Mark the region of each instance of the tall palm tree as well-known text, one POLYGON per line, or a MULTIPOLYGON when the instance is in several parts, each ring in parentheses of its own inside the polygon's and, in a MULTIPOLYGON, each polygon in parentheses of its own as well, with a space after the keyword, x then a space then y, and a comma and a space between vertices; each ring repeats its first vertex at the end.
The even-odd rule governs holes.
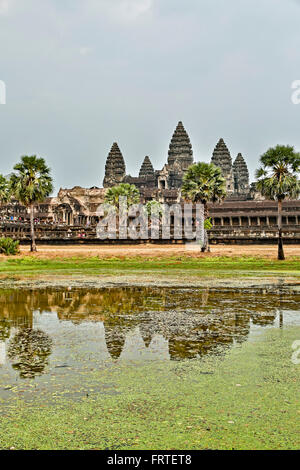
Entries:
MULTIPOLYGON (((0 175, 0 206, 6 204, 10 201, 11 197, 11 192, 10 187, 9 180, 6 178, 1 174, 0 175)), ((7 210, 7 215, 8 213, 8 208, 7 210)))
POLYGON ((148 201, 145 205, 145 210, 148 216, 149 217, 151 217, 153 215, 159 218, 162 216, 163 212, 163 207, 161 203, 153 199, 154 200, 148 201))
POLYGON ((261 166, 256 172, 257 181, 256 186, 259 192, 268 199, 277 201, 278 205, 278 260, 285 260, 283 247, 282 234, 282 203, 284 199, 298 199, 300 192, 300 182, 297 174, 300 170, 300 154, 294 151, 294 147, 278 145, 274 148, 271 148, 260 157, 261 166))
POLYGON ((35 239, 34 222, 34 205, 39 202, 43 202, 45 198, 49 196, 53 190, 53 181, 50 173, 50 169, 46 164, 45 160, 34 155, 35 156, 23 156, 20 163, 16 164, 14 167, 15 172, 11 174, 10 182, 11 190, 14 197, 21 203, 27 207, 30 211, 31 241, 31 252, 37 251, 35 239))
POLYGON ((10 187, 9 182, 1 173, 0 175, 0 204, 4 204, 8 202, 10 199, 10 187))
POLYGON ((105 196, 105 203, 110 204, 118 210, 119 206, 119 197, 127 197, 127 207, 129 207, 140 202, 140 194, 138 189, 133 185, 126 183, 122 183, 117 186, 108 189, 105 196))
MULTIPOLYGON (((213 164, 203 163, 205 162, 199 162, 189 167, 183 178, 182 193, 183 197, 193 203, 202 203, 204 207, 204 219, 207 220, 209 215, 208 204, 210 202, 221 202, 226 196, 226 181, 222 176, 221 169, 213 164)), ((205 229, 205 235, 204 246, 202 247, 202 251, 209 251, 209 245, 207 233, 205 229)))
POLYGON ((129 207, 140 202, 140 193, 136 186, 128 183, 122 183, 118 185, 108 189, 105 196, 104 201, 107 204, 114 207, 118 215, 117 222, 119 234, 125 230, 127 235, 127 221, 124 225, 124 221, 120 214, 120 203, 123 207, 123 202, 127 201, 126 202, 126 210, 128 213, 129 207), (125 201, 120 201, 120 198, 126 198, 125 201))

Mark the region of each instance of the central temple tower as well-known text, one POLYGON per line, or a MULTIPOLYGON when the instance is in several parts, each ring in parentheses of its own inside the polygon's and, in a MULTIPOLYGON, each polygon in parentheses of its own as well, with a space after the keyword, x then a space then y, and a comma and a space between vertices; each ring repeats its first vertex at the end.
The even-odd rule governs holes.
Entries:
POLYGON ((181 121, 179 121, 171 140, 169 148, 168 157, 168 165, 173 166, 176 160, 180 166, 182 170, 186 170, 194 162, 193 155, 192 146, 188 135, 181 121))
POLYGON ((234 191, 234 182, 233 171, 232 160, 231 155, 223 139, 221 138, 215 148, 213 154, 211 161, 215 166, 219 167, 222 171, 222 175, 226 180, 226 189, 228 194, 232 194, 234 191))

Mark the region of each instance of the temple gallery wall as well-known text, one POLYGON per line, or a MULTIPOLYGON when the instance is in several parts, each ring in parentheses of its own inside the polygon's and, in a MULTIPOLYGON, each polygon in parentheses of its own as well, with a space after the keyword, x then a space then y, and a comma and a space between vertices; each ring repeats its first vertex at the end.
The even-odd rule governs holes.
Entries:
MULTIPOLYGON (((181 203, 181 187, 184 174, 188 167, 195 162, 191 142, 182 122, 179 122, 172 136, 166 162, 162 169, 155 170, 148 155, 142 161, 138 176, 127 175, 125 159, 117 142, 113 143, 105 163, 105 174, 102 187, 83 188, 78 186, 68 189, 60 189, 56 197, 47 198, 42 204, 37 205, 35 214, 37 237, 43 243, 83 242, 82 235, 84 235, 85 242, 96 243, 96 226, 99 220, 96 209, 103 201, 107 189, 123 182, 133 184, 139 189, 142 203, 155 199, 162 203, 170 204, 181 203)), ((221 138, 212 153, 211 162, 220 167, 227 186, 227 199, 221 204, 211 205, 210 210, 213 226, 210 235, 211 243, 250 243, 259 242, 264 243, 276 241, 277 209, 276 202, 264 200, 256 190, 254 183, 250 184, 247 163, 240 152, 233 160, 225 141, 221 138)), ((30 233, 28 224, 29 218, 26 208, 13 201, 9 204, 1 207, 1 234, 18 238, 24 242, 29 241, 30 233)), ((283 236, 287 243, 300 243, 300 200, 295 201, 285 201, 283 205, 283 236)), ((172 241, 180 243, 177 239, 172 241)))

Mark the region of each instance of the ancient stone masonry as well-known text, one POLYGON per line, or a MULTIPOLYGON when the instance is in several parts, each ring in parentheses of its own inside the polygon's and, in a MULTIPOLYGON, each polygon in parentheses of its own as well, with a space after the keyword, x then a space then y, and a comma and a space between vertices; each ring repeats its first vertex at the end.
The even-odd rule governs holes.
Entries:
MULTIPOLYGON (((95 228, 99 220, 98 208, 104 202, 107 189, 123 182, 133 184, 139 189, 142 203, 154 200, 170 205, 183 202, 181 198, 181 188, 184 175, 188 167, 194 162, 192 146, 188 134, 180 120, 173 134, 169 147, 167 161, 161 170, 155 170, 148 155, 144 159, 138 176, 126 175, 125 161, 117 143, 113 144, 106 161, 103 187, 84 188, 77 186, 60 190, 57 196, 49 198, 36 206, 35 211, 37 238, 46 242, 53 240, 64 242, 79 239, 82 243, 83 231, 85 240, 96 241, 95 228)), ((221 205, 213 205, 210 210, 213 226, 211 233, 211 240, 229 242, 249 242, 260 239, 268 241, 276 239, 277 209, 276 203, 264 201, 257 189, 255 183, 249 184, 249 174, 246 162, 240 152, 233 164, 230 153, 223 139, 220 139, 213 152, 211 162, 220 168, 226 181, 227 195, 226 201, 221 205)), ((29 212, 15 200, 9 203, 0 207, 0 233, 30 242, 29 212)), ((300 242, 300 210, 299 201, 285 201, 283 208, 283 226, 285 233, 285 239, 291 242, 300 242)))
POLYGON ((189 137, 181 121, 180 120, 174 132, 169 146, 168 157, 168 162, 163 166, 162 170, 154 170, 149 157, 146 157, 143 163, 138 177, 133 177, 130 175, 125 175, 122 181, 128 183, 133 184, 141 190, 142 200, 145 189, 160 190, 162 195, 163 192, 169 190, 176 190, 177 192, 174 202, 176 202, 178 198, 178 194, 182 184, 184 173, 187 169, 194 161, 192 147, 189 137))
MULTIPOLYGON (((169 147, 167 163, 163 166, 162 170, 154 170, 150 159, 147 155, 142 164, 138 177, 133 177, 130 175, 126 175, 124 159, 117 144, 114 144, 107 158, 105 169, 104 188, 111 187, 122 182, 133 184, 140 190, 143 201, 150 199, 144 197, 145 190, 152 190, 155 197, 159 197, 159 201, 164 201, 163 193, 170 190, 174 191, 174 198, 173 203, 177 202, 184 175, 188 167, 194 163, 192 146, 188 134, 180 120, 171 139, 169 147), (160 192, 157 196, 157 190, 160 192)), ((251 189, 249 185, 249 175, 246 163, 241 154, 239 154, 233 165, 231 155, 223 139, 220 139, 214 150, 211 162, 221 168, 222 174, 226 181, 227 191, 228 197, 236 197, 244 199, 253 198, 253 188, 251 189)))
POLYGON ((118 184, 122 182, 125 176, 126 172, 125 162, 122 154, 117 143, 113 143, 113 144, 107 159, 105 167, 105 175, 103 183, 104 188, 111 187, 118 184))
POLYGON ((168 166, 173 166, 177 160, 182 170, 186 170, 189 166, 193 164, 193 155, 192 146, 188 135, 181 121, 180 121, 177 126, 170 143, 168 155, 168 166))
POLYGON ((226 179, 226 188, 228 194, 232 194, 234 191, 234 183, 233 172, 232 159, 229 151, 222 137, 215 148, 211 161, 214 164, 218 167, 221 168, 223 177, 226 179))
POLYGON ((248 170, 247 165, 241 153, 239 153, 233 165, 234 187, 234 191, 238 194, 242 194, 249 193, 250 186, 249 183, 249 174, 248 170))
POLYGON ((154 169, 149 157, 147 156, 146 156, 141 167, 139 174, 139 178, 155 177, 154 176, 154 169))

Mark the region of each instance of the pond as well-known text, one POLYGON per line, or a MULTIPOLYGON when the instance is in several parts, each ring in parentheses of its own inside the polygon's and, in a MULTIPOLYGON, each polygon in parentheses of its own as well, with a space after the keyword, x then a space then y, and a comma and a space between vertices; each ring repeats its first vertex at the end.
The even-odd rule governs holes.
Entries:
POLYGON ((181 361, 200 360, 207 356, 223 357, 230 348, 239 347, 244 341, 249 341, 267 327, 283 328, 292 325, 300 325, 299 307, 300 303, 300 291, 292 287, 273 287, 237 289, 231 288, 171 288, 119 287, 96 289, 16 289, 0 291, 0 397, 2 401, 12 396, 33 399, 34 394, 39 395, 49 392, 62 393, 66 396, 75 397, 101 392, 106 394, 117 393, 113 384, 107 383, 100 385, 94 372, 117 367, 137 367, 148 362, 159 361, 163 364, 167 361, 181 361))

